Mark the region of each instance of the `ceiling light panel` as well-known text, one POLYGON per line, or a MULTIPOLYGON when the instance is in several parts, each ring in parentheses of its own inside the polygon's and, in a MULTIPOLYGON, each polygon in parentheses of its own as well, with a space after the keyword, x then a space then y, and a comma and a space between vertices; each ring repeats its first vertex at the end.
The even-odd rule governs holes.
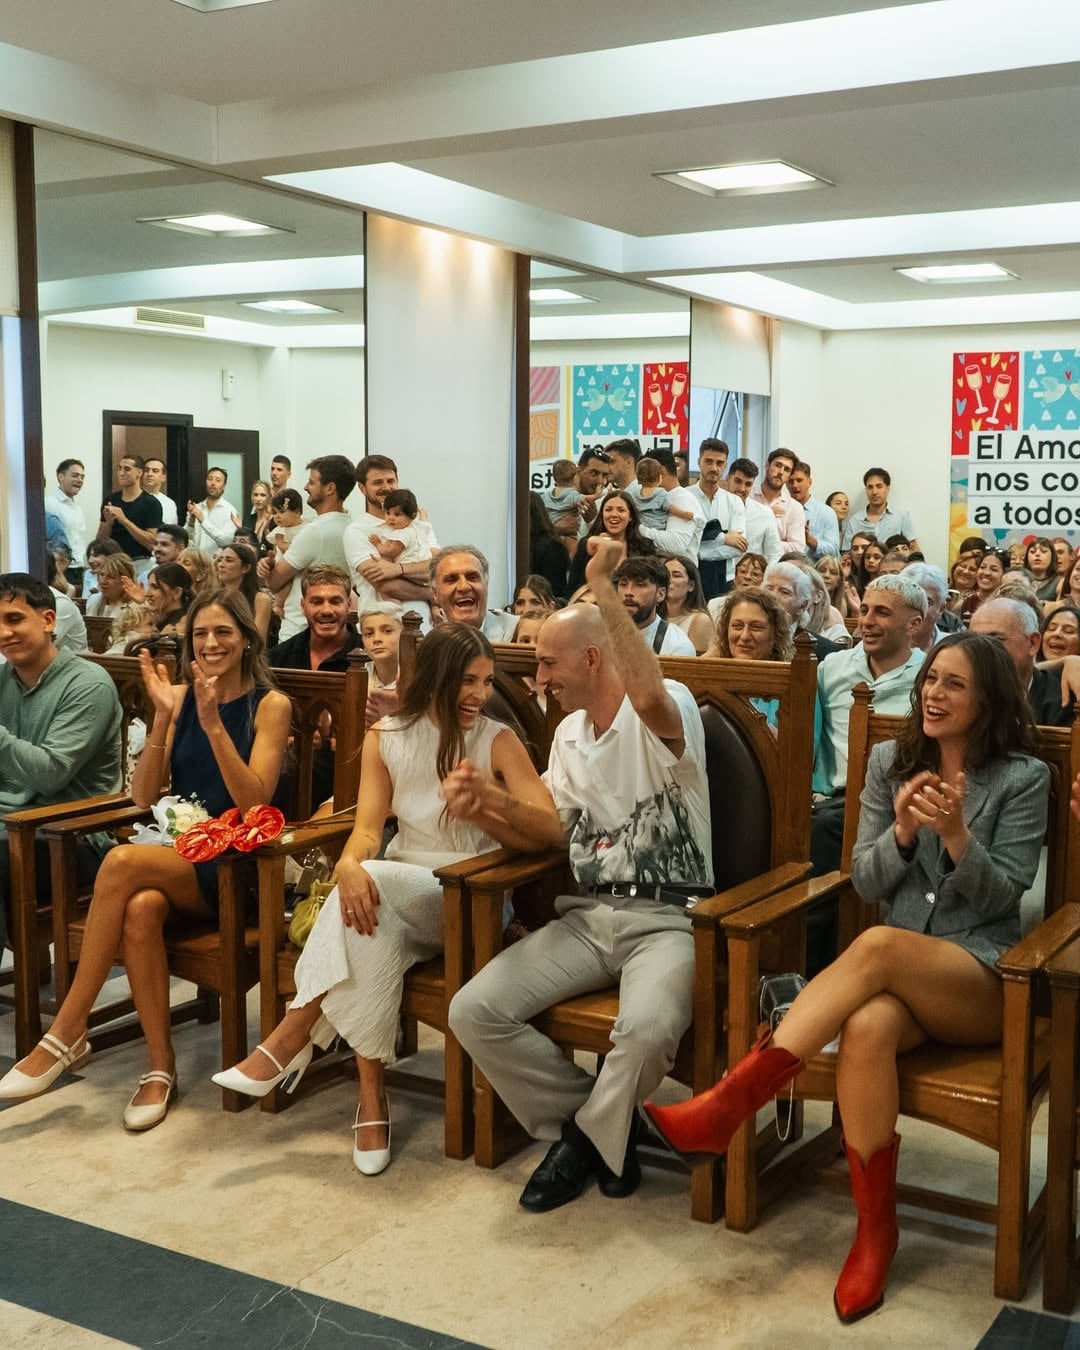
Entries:
POLYGON ((926 284, 963 284, 1017 280, 1018 275, 995 263, 970 263, 950 265, 931 265, 893 268, 896 272, 912 280, 926 284))
POLYGON ((529 295, 530 301, 541 304, 586 303, 593 303, 592 297, 585 296, 565 289, 553 287, 530 288, 529 295))
POLYGON ((780 160, 774 160, 658 173, 654 176, 704 195, 714 197, 793 191, 834 185, 828 180, 780 160))
POLYGON ((175 0, 175 2, 201 13, 210 13, 252 5, 270 3, 274 0, 175 0))
POLYGON ((226 213, 205 212, 167 217, 139 218, 138 223, 149 224, 186 233, 199 234, 207 237, 246 238, 277 233, 296 233, 288 228, 250 220, 226 213))
POLYGON ((240 302, 243 306, 269 312, 288 315, 336 314, 344 312, 339 309, 328 307, 297 299, 272 299, 253 302, 240 302))

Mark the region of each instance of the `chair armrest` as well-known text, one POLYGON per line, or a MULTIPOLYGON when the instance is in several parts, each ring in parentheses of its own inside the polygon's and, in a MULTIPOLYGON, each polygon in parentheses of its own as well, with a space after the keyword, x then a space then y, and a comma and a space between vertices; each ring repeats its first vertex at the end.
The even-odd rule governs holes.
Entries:
POLYGON ((1047 962, 1046 971, 1051 988, 1080 989, 1080 936, 1065 945, 1047 962))
POLYGON ((568 859, 568 850, 558 850, 540 854, 525 854, 513 855, 513 860, 507 863, 490 867, 472 874, 470 879, 474 887, 478 884, 487 892, 510 890, 566 868, 568 859))
POLYGON ((10 813, 3 818, 8 829, 22 828, 41 828, 50 824, 63 821, 92 812, 133 805, 130 794, 106 794, 92 798, 52 804, 10 813))
POLYGON ((1051 961, 1080 934, 1080 904, 1066 904, 1045 920, 1026 937, 999 958, 997 968, 1003 975, 1019 979, 1027 979, 1051 961))
POLYGON ((481 872, 510 863, 520 856, 511 849, 501 848, 435 869, 434 874, 442 884, 459 882, 470 878, 481 872))
POLYGON ((152 814, 150 809, 129 804, 115 806, 109 809, 89 812, 44 826, 41 831, 44 838, 55 839, 116 829, 150 819, 152 814))
POLYGON ((850 883, 850 875, 844 872, 836 871, 821 877, 814 877, 753 904, 747 905, 721 920, 724 930, 729 936, 752 937, 821 900, 841 890, 850 883))
POLYGON ((292 856, 302 849, 307 850, 348 836, 354 828, 353 808, 349 808, 348 817, 341 813, 316 820, 307 821, 288 826, 278 838, 258 847, 249 856, 258 859, 268 859, 292 856))
POLYGON ((714 926, 727 915, 748 905, 767 898, 805 879, 812 865, 809 861, 782 864, 744 883, 697 902, 688 912, 692 923, 695 927, 714 926))

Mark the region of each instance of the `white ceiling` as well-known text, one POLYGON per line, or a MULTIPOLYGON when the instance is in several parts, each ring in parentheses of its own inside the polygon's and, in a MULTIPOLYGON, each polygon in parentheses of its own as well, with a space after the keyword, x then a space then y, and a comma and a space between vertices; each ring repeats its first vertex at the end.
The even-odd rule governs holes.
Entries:
MULTIPOLYGON (((184 169, 137 162, 111 150, 69 164, 70 147, 43 157, 43 241, 62 261, 48 274, 52 279, 174 267, 191 241, 131 223, 134 217, 209 203, 292 225, 298 233, 261 240, 254 258, 340 257, 359 252, 349 211, 264 194, 251 184, 272 176, 299 192, 452 228, 585 270, 645 279, 829 328, 993 320, 998 296, 1003 319, 1080 316, 1080 176, 1074 129, 1080 124, 1080 7, 1065 0, 900 0, 671 0, 664 6, 573 0, 282 0, 207 15, 166 0, 0 2, 0 112, 196 166, 184 169), (820 190, 711 199, 655 179, 659 171, 770 156, 788 159, 835 182, 820 190), (1019 273, 1019 281, 993 287, 923 287, 895 275, 896 264, 990 258, 1019 273), (118 267, 108 261, 118 248, 129 261, 118 267)), ((236 240, 196 250, 205 263, 228 263, 236 240)), ((642 292, 612 293, 607 302, 640 313, 642 292)))

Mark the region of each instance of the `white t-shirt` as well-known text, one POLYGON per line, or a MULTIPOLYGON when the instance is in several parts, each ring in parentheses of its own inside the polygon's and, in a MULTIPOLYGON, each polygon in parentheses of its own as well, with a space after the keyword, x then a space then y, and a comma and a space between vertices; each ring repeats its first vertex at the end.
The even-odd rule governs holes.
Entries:
MULTIPOLYGON (((370 535, 374 532, 393 539, 394 533, 386 524, 385 519, 366 511, 355 513, 345 531, 345 547, 349 570, 358 599, 358 612, 380 599, 376 590, 356 571, 362 561, 380 557, 370 541, 370 535)), ((419 545, 419 554, 415 557, 401 556, 397 561, 403 565, 427 559, 439 546, 431 522, 418 518, 412 523, 419 545)), ((413 611, 420 615, 422 621, 421 630, 426 633, 431 627, 431 608, 425 600, 402 601, 404 612, 413 611)))
POLYGON ((663 684, 680 711, 685 741, 684 753, 678 760, 661 739, 648 729, 625 696, 610 727, 599 738, 585 711, 571 712, 556 728, 547 772, 543 775, 570 841, 570 863, 581 888, 610 882, 633 881, 709 886, 713 884, 709 798, 705 764, 705 738, 700 712, 689 689, 673 680, 663 684))
POLYGON ((308 626, 300 607, 302 573, 309 567, 317 563, 336 566, 349 570, 343 544, 343 534, 350 518, 342 511, 329 511, 302 525, 294 537, 284 559, 297 573, 285 602, 279 638, 279 642, 296 635, 308 626))
MULTIPOLYGON (((679 627, 669 621, 661 646, 659 656, 697 656, 697 651, 692 641, 679 627)), ((657 629, 661 621, 658 614, 646 628, 639 630, 647 646, 652 650, 657 629)))
POLYGON ((701 538, 705 523, 700 501, 688 489, 677 486, 668 490, 668 505, 693 513, 693 520, 685 520, 669 514, 666 529, 660 530, 644 525, 641 530, 642 534, 652 540, 662 555, 685 555, 697 562, 701 538))
POLYGON ((384 522, 381 527, 371 532, 387 542, 397 542, 403 544, 403 550, 393 561, 403 566, 408 564, 430 560, 430 550, 425 543, 420 530, 415 527, 423 522, 416 521, 409 526, 395 529, 388 526, 384 522))
POLYGON ((160 505, 162 512, 162 524, 178 525, 178 512, 176 503, 164 493, 150 494, 160 505))

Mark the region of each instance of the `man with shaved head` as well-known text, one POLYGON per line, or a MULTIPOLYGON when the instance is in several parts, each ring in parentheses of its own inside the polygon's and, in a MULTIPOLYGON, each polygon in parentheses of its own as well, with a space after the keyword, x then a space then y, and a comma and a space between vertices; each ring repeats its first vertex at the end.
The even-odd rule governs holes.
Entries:
POLYGON ((635 1106, 666 1076, 690 1019, 694 953, 687 907, 714 889, 703 725, 695 700, 685 686, 663 678, 657 658, 646 645, 611 581, 622 547, 603 540, 585 570, 596 605, 575 605, 546 619, 537 637, 537 685, 568 714, 557 728, 545 780, 566 828, 577 893, 557 899, 558 918, 501 953, 456 995, 449 1010, 450 1027, 504 1101, 533 1137, 554 1141, 520 1197, 521 1206, 536 1213, 552 1210, 579 1196, 593 1178, 605 1197, 623 1197, 636 1190, 641 1176, 635 1149, 635 1106), (619 982, 619 1011, 611 1048, 595 1078, 574 1064, 530 1022, 556 1001, 619 982))

